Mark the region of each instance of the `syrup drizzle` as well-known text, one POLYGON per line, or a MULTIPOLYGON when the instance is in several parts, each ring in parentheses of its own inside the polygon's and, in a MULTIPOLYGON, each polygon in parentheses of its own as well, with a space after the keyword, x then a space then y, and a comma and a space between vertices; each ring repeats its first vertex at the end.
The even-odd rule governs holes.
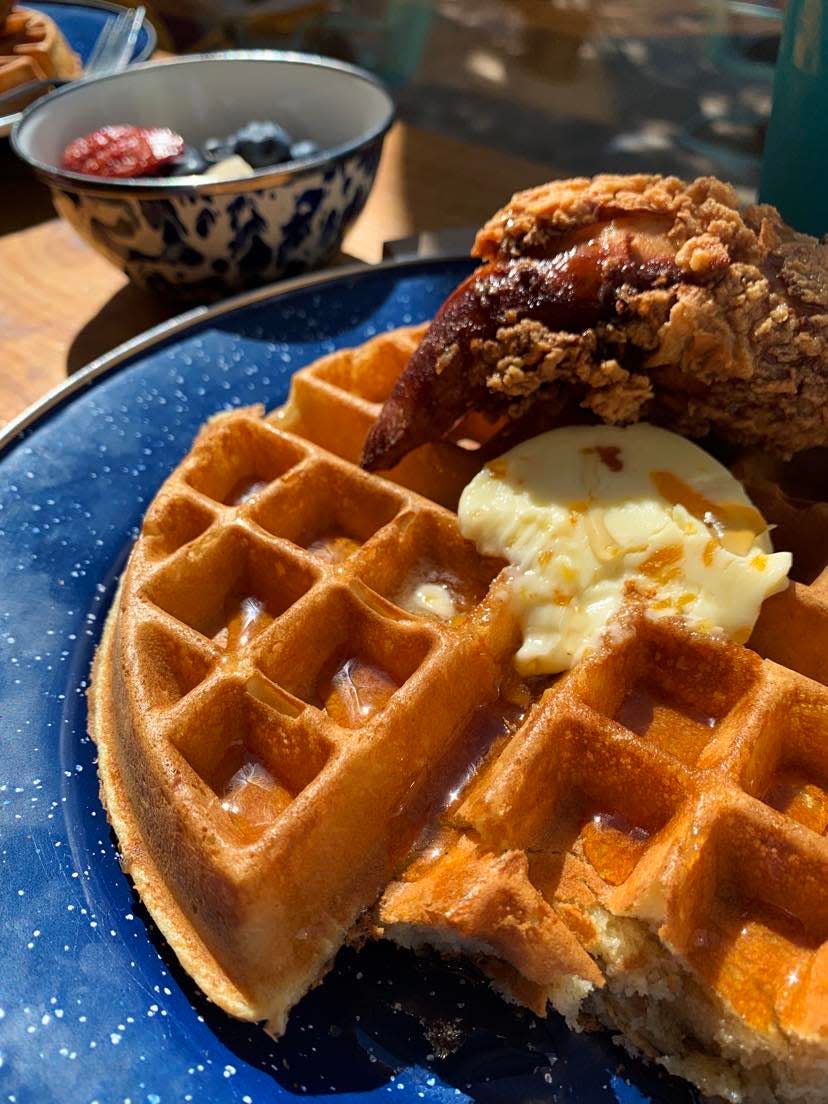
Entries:
POLYGON ((802 771, 794 766, 786 766, 777 771, 762 799, 767 804, 821 835, 828 833, 828 792, 817 784, 802 771))
POLYGON ((633 688, 622 703, 616 715, 616 720, 626 728, 690 765, 694 765, 702 751, 709 741, 718 722, 717 718, 698 711, 678 708, 649 691, 646 687, 639 685, 633 688))
POLYGON ((619 885, 627 879, 643 855, 651 838, 651 833, 645 828, 635 825, 618 813, 598 812, 586 822, 580 836, 585 857, 604 881, 612 885, 619 885))
POLYGON ((228 655, 246 646, 274 620, 260 599, 252 596, 241 598, 240 603, 230 602, 232 611, 226 624, 214 638, 215 643, 222 647, 228 655))
POLYGON ((382 669, 353 656, 337 667, 327 684, 320 685, 319 696, 324 708, 335 722, 347 728, 355 728, 365 723, 385 706, 400 684, 382 669))
POLYGON ((486 779, 509 741, 521 728, 531 707, 555 680, 547 676, 519 681, 516 676, 503 684, 498 699, 478 707, 472 714, 460 735, 440 762, 435 764, 433 783, 423 800, 422 815, 425 826, 412 847, 405 870, 405 879, 416 879, 450 847, 457 837, 456 830, 450 826, 452 814, 477 786, 485 787, 486 779))
POLYGON ((719 897, 705 926, 692 932, 688 958, 701 975, 712 979, 723 998, 736 1007, 749 1023, 763 1030, 789 1018, 800 1019, 808 991, 808 979, 821 932, 808 931, 800 918, 779 907, 757 900, 731 899, 719 897))
POLYGON ((273 776, 257 758, 249 756, 230 777, 219 794, 222 809, 230 815, 238 831, 250 842, 261 834, 291 802, 291 794, 273 776))
POLYGON ((614 473, 620 472, 624 466, 621 456, 621 448, 617 446, 596 446, 580 449, 581 453, 585 455, 592 454, 597 454, 599 459, 608 469, 614 473))
POLYGON ((650 478, 658 493, 670 502, 681 505, 692 515, 703 522, 714 535, 721 545, 734 554, 745 555, 752 547, 757 537, 767 531, 767 523, 755 507, 737 502, 714 503, 670 471, 650 471, 650 478))

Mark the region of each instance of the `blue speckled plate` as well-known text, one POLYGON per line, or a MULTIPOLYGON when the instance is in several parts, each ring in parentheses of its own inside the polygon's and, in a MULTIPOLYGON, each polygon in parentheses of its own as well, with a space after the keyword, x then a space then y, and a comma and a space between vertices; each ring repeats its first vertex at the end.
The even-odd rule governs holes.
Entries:
MULTIPOLYGON (((108 19, 120 14, 126 9, 122 6, 102 0, 87 0, 83 3, 70 0, 25 0, 24 6, 44 13, 55 21, 71 47, 80 57, 84 66, 90 57, 95 44, 108 19)), ((143 61, 150 57, 156 45, 157 37, 155 30, 146 19, 136 40, 132 58, 133 63, 143 61)), ((17 112, 0 116, 0 138, 7 136, 21 113, 17 112)))
POLYGON ((167 1104, 173 1102, 259 1104, 296 1095, 415 1104, 468 1098, 490 1102, 686 1102, 696 1099, 683 1084, 633 1064, 603 1036, 572 1036, 555 1016, 544 1022, 504 1005, 475 975, 381 945, 342 954, 332 975, 293 1012, 286 1037, 273 1043, 256 1027, 235 1022, 206 1002, 182 973, 120 870, 113 838, 98 797, 94 747, 86 735, 86 680, 100 627, 147 503, 189 447, 198 426, 217 409, 262 402, 271 408, 285 400, 291 373, 323 353, 363 341, 379 331, 427 318, 470 268, 466 260, 402 263, 302 280, 186 316, 96 363, 52 396, 0 443, 0 705, 3 750, 0 765, 0 914, 3 963, 0 972, 0 1104, 167 1104))

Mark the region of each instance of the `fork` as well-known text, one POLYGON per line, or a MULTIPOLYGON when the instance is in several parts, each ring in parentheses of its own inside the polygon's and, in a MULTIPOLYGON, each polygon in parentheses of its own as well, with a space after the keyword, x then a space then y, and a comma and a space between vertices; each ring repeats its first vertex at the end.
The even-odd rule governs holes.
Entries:
POLYGON ((85 77, 98 76, 117 71, 125 67, 131 58, 137 37, 145 17, 145 9, 142 5, 131 11, 126 10, 116 17, 108 20, 96 42, 85 69, 85 77))
MULTIPOLYGON (((137 38, 145 18, 145 7, 142 5, 133 10, 127 10, 107 21, 97 39, 84 70, 83 79, 114 73, 126 67, 131 59, 137 38)), ((57 88, 78 78, 50 78, 30 82, 19 86, 0 96, 0 110, 20 99, 47 88, 57 88)))

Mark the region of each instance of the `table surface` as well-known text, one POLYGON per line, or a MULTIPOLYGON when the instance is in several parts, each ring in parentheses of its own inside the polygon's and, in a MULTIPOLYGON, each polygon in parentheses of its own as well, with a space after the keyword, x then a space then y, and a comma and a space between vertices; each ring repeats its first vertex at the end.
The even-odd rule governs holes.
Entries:
MULTIPOLYGON (((351 23, 268 29, 267 40, 243 38, 240 45, 282 45, 324 49, 370 65, 394 87, 401 119, 388 136, 376 184, 365 209, 343 243, 343 261, 377 262, 386 242, 424 231, 477 226, 516 190, 558 176, 605 171, 718 172, 750 192, 756 181, 762 124, 767 114, 772 69, 763 56, 772 50, 778 22, 770 8, 734 26, 711 25, 700 0, 653 7, 643 28, 637 3, 600 4, 586 0, 579 8, 560 8, 543 0, 483 0, 475 6, 438 0, 418 6, 419 24, 351 18, 351 23)), ((175 308, 136 288, 54 216, 47 192, 0 142, 0 423, 7 421, 95 357, 177 312, 175 308)), ((352 11, 377 10, 377 3, 353 3, 352 11)))

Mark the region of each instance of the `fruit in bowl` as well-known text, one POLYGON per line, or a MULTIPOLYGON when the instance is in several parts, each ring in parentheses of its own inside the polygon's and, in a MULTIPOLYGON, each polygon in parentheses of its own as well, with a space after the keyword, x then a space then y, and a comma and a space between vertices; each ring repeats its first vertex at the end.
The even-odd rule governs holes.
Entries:
POLYGON ((390 96, 373 76, 349 65, 308 55, 254 51, 195 56, 141 66, 61 88, 28 109, 12 133, 13 149, 49 185, 56 208, 87 241, 137 283, 169 297, 203 301, 320 266, 337 253, 343 235, 363 207, 374 181, 384 138, 395 114, 390 96))
POLYGON ((185 146, 183 138, 166 128, 153 128, 124 125, 110 125, 76 139, 67 146, 61 158, 62 167, 72 172, 108 178, 132 178, 146 176, 164 175, 163 169, 174 162, 184 151, 185 146))
MULTIPOLYGON (((278 122, 257 120, 247 123, 228 136, 221 138, 208 138, 202 149, 195 151, 206 160, 208 172, 210 165, 223 165, 233 157, 245 163, 249 172, 291 162, 299 162, 317 156, 323 152, 318 143, 308 138, 296 139, 278 122)), ((173 174, 180 175, 178 163, 174 162, 172 168, 173 174)))
POLYGON ((109 178, 163 177, 170 176, 209 176, 226 180, 252 175, 254 171, 293 161, 305 160, 322 152, 316 142, 308 139, 294 141, 285 129, 275 122, 254 121, 239 128, 235 133, 223 138, 208 138, 201 147, 187 144, 182 136, 165 127, 145 127, 126 124, 108 125, 74 140, 64 149, 60 164, 64 169, 81 174, 109 178))

